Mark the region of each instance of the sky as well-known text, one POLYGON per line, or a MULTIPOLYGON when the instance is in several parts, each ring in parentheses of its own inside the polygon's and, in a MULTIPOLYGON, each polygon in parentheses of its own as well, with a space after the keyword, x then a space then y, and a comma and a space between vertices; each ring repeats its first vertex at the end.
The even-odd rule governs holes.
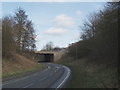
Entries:
POLYGON ((118 2, 120 0, 2 0, 2 2, 106 2, 107 1, 112 2, 113 1, 118 2))
POLYGON ((36 36, 37 34, 36 41, 37 50, 41 50, 48 42, 53 42, 54 46, 63 47, 67 47, 68 45, 77 41, 80 40, 81 31, 80 26, 82 26, 83 22, 86 20, 90 13, 96 12, 101 9, 102 9, 105 3, 106 2, 2 2, 2 16, 0 14, 0 18, 3 16, 10 15, 16 15, 14 14, 18 7, 19 7, 23 8, 28 16, 28 19, 32 20, 35 30, 36 36))

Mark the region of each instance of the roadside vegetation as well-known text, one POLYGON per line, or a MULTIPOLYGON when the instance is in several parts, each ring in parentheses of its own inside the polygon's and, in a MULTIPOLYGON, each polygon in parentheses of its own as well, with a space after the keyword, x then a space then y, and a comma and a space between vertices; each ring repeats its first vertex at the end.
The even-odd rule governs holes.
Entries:
POLYGON ((14 54, 12 59, 7 59, 3 58, 3 63, 2 61, 3 68, 2 66, 3 76, 2 74, 3 78, 3 79, 11 77, 15 77, 21 75, 23 75, 29 73, 34 72, 38 70, 40 70, 38 71, 42 70, 46 68, 44 65, 38 64, 33 60, 31 59, 29 59, 23 56, 18 54, 14 54))
POLYGON ((115 67, 111 67, 104 64, 98 64, 97 62, 93 61, 92 61, 88 58, 83 58, 75 60, 75 59, 69 56, 70 57, 66 57, 62 58, 62 60, 57 62, 57 63, 62 64, 68 66, 71 70, 72 71, 71 74, 71 78, 69 83, 68 84, 67 88, 118 88, 118 69, 115 67))
POLYGON ((20 74, 27 73, 25 72, 30 72, 34 71, 38 69, 43 69, 44 66, 40 64, 38 65, 36 60, 35 59, 35 54, 34 52, 36 47, 35 42, 35 36, 36 38, 34 27, 32 21, 28 19, 28 15, 26 13, 22 8, 18 8, 16 12, 15 12, 13 16, 4 16, 2 19, 2 51, 2 74, 3 78, 11 77, 12 76, 16 76, 20 74))
POLYGON ((110 3, 106 3, 106 4, 103 9, 97 12, 90 14, 87 21, 84 22, 83 26, 81 26, 81 30, 83 31, 82 36, 79 38, 83 39, 79 41, 70 45, 68 48, 67 52, 58 63, 59 63, 69 66, 72 71, 72 78, 70 84, 67 86, 70 88, 118 88, 118 45, 118 16, 119 8, 118 10, 119 3, 116 3, 112 2, 110 3))

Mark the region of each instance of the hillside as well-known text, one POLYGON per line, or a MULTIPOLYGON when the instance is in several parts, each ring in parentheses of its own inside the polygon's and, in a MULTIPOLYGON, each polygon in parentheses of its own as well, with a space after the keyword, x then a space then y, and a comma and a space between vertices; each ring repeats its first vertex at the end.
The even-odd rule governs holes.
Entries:
POLYGON ((43 65, 39 64, 37 64, 35 60, 32 60, 25 57, 19 54, 14 54, 12 58, 8 59, 3 58, 2 63, 2 72, 3 78, 11 77, 12 76, 16 76, 30 72, 32 72, 39 69, 40 70, 41 68, 41 70, 45 67, 43 65))
POLYGON ((70 57, 65 57, 61 59, 62 60, 57 62, 57 63, 62 64, 67 66, 71 69, 72 73, 70 82, 67 87, 68 88, 118 88, 118 69, 115 67, 106 66, 105 64, 99 64, 94 61, 92 61, 88 58, 83 58, 75 60, 75 59, 69 56, 70 57))
POLYGON ((66 53, 58 63, 60 63, 66 65, 71 68, 72 72, 72 78, 70 83, 68 86, 68 87, 73 88, 118 88, 118 64, 118 5, 120 4, 116 3, 106 3, 104 9, 94 14, 89 18, 88 17, 89 22, 85 22, 83 28, 82 26, 83 31, 82 36, 81 35, 82 40, 70 45, 68 48, 68 53, 66 53))
POLYGON ((16 76, 27 72, 31 72, 37 70, 37 69, 41 69, 44 67, 40 64, 38 65, 34 58, 35 56, 34 51, 36 47, 35 42, 36 42, 34 37, 35 35, 35 30, 33 26, 33 22, 32 21, 28 19, 28 15, 27 15, 25 10, 19 7, 14 14, 14 15, 3 16, 3 17, 0 21, 2 21, 0 25, 2 24, 2 70, 3 78, 11 77, 12 76, 16 76))

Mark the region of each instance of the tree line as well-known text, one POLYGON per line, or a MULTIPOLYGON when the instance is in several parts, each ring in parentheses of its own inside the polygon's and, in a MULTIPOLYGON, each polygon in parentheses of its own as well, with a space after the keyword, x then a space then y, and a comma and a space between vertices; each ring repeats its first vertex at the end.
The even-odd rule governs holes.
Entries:
POLYGON ((81 31, 82 29, 82 34, 80 38, 82 39, 82 40, 70 46, 69 47, 69 55, 75 57, 77 53, 77 57, 78 59, 82 57, 87 56, 93 60, 99 60, 100 62, 109 63, 117 64, 118 56, 118 22, 119 18, 118 18, 120 14, 119 13, 119 3, 117 2, 109 2, 105 4, 104 8, 100 10, 89 15, 88 20, 84 22, 83 26, 80 27, 81 31))
POLYGON ((35 36, 35 31, 32 21, 28 19, 28 15, 26 14, 25 10, 21 9, 23 8, 18 8, 18 9, 14 14, 13 16, 4 16, 2 19, 2 56, 5 57, 10 57, 13 52, 18 52, 16 53, 25 52, 29 52, 34 51, 34 50, 36 47, 35 43, 35 39, 36 35, 35 36))
POLYGON ((61 51, 65 49, 66 48, 57 47, 59 46, 54 46, 53 42, 49 41, 51 42, 46 43, 46 44, 41 51, 61 51))

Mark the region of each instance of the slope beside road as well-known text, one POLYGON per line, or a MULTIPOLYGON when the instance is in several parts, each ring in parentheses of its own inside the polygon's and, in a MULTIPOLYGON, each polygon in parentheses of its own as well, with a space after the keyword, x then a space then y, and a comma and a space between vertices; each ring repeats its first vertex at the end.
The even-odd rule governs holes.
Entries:
POLYGON ((68 79, 69 79, 71 72, 69 68, 65 66, 56 64, 47 63, 48 68, 41 72, 42 71, 39 71, 35 73, 24 77, 19 77, 21 78, 14 79, 7 81, 3 82, 2 87, 3 89, 8 88, 62 88, 68 79))

